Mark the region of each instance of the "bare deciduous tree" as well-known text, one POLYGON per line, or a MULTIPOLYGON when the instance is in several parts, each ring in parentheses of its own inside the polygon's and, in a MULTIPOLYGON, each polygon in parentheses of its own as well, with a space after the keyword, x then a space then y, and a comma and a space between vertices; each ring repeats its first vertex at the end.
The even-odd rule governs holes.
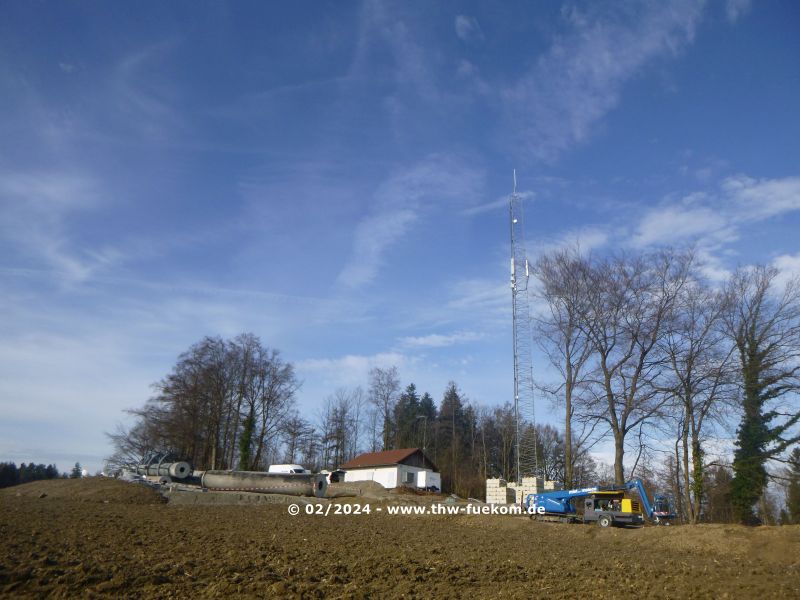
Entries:
POLYGON ((114 449, 113 454, 105 460, 107 473, 116 472, 124 468, 131 468, 138 464, 142 458, 158 450, 152 438, 152 434, 148 429, 146 421, 138 420, 128 430, 121 424, 117 424, 116 429, 113 433, 105 433, 114 449))
POLYGON ((593 419, 583 423, 582 429, 578 432, 573 431, 577 398, 585 388, 591 364, 592 346, 584 328, 580 327, 581 307, 586 295, 581 285, 586 282, 579 276, 585 267, 585 263, 576 250, 560 250, 539 258, 534 271, 541 287, 539 293, 547 305, 547 311, 535 319, 536 341, 547 356, 551 365, 559 372, 560 379, 555 386, 541 385, 542 389, 564 407, 564 487, 573 487, 575 459, 591 436, 597 421, 593 419))
POLYGON ((580 306, 580 326, 592 345, 597 368, 592 387, 594 397, 582 406, 585 416, 605 421, 613 435, 615 450, 614 474, 617 485, 625 482, 624 458, 627 435, 641 425, 652 422, 664 405, 665 397, 659 390, 659 382, 664 366, 664 357, 659 345, 676 300, 686 280, 691 262, 689 256, 666 250, 658 253, 636 257, 622 255, 581 266, 580 277, 585 300, 580 306))
POLYGON ((391 441, 393 437, 393 426, 392 419, 400 388, 400 383, 396 366, 384 369, 377 367, 372 368, 369 374, 370 382, 368 395, 370 401, 376 409, 382 428, 382 449, 386 450, 391 448, 391 441))
POLYGON ((313 435, 315 431, 313 426, 306 420, 300 417, 297 412, 293 412, 284 422, 282 434, 284 445, 284 461, 293 464, 299 459, 304 443, 308 437, 313 435))
POLYGON ((359 387, 351 389, 340 388, 331 396, 327 400, 323 411, 321 423, 323 451, 323 463, 330 468, 339 467, 358 453, 358 435, 361 425, 360 420, 363 404, 363 390, 359 387))
POLYGON ((293 364, 283 362, 278 351, 265 349, 256 354, 257 358, 253 381, 251 385, 256 394, 257 404, 256 414, 260 427, 258 428, 256 450, 254 454, 254 464, 262 466, 268 466, 262 459, 262 455, 266 449, 268 443, 275 444, 282 425, 294 406, 295 394, 300 385, 295 376, 293 364))
POLYGON ((111 437, 117 450, 135 442, 134 433, 146 432, 152 448, 163 451, 170 451, 187 459, 197 468, 233 468, 237 455, 247 463, 242 468, 263 467, 277 447, 277 439, 282 425, 292 409, 298 384, 291 364, 283 362, 278 351, 264 348, 256 336, 244 334, 231 341, 207 337, 180 356, 171 373, 155 385, 156 393, 143 408, 129 411, 139 419, 139 424, 128 432, 132 439, 126 441, 119 431, 111 437), (243 444, 241 437, 246 433, 248 437, 243 444))
POLYGON ((680 461, 675 467, 682 476, 683 505, 689 522, 698 523, 704 492, 703 483, 705 479, 703 441, 708 424, 721 416, 727 399, 731 381, 730 363, 731 347, 723 337, 720 325, 725 305, 723 295, 709 288, 699 281, 693 281, 682 290, 674 309, 675 315, 662 343, 669 363, 668 390, 675 400, 679 429, 676 451, 680 444, 680 461))

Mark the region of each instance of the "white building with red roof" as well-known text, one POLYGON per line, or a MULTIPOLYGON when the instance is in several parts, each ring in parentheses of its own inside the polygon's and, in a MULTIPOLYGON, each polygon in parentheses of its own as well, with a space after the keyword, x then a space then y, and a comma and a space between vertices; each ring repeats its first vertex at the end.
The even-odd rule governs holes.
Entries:
POLYGON ((441 488, 441 477, 435 464, 417 447, 362 454, 341 466, 345 473, 345 482, 368 481, 375 481, 387 488, 408 487, 423 489, 434 489, 438 492, 441 488))

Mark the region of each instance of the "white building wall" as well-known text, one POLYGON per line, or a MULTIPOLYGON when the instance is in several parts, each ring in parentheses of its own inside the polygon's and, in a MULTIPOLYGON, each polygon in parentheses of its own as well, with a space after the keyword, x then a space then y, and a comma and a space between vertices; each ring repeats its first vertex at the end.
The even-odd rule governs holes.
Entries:
POLYGON ((389 489, 397 487, 398 483, 398 467, 394 466, 392 467, 382 467, 359 469, 351 469, 346 471, 345 476, 345 482, 366 481, 374 481, 389 489))
POLYGON ((421 488, 435 487, 441 490, 441 477, 439 473, 428 470, 421 470, 418 475, 417 486, 421 488))
POLYGON ((398 465, 398 485, 403 485, 423 488, 435 484, 426 483, 432 475, 438 475, 427 469, 412 466, 398 465), (413 474, 413 481, 410 481, 409 474, 413 474))
POLYGON ((345 474, 345 482, 368 481, 374 481, 389 489, 405 485, 423 488, 433 486, 441 489, 441 481, 440 474, 424 468, 402 465, 387 467, 348 469, 345 474), (408 474, 413 474, 413 481, 409 481, 408 474))

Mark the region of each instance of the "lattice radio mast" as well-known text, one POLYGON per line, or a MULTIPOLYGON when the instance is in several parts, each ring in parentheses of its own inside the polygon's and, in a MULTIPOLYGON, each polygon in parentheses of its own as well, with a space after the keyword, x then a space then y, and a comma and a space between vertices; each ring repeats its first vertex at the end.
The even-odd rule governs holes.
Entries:
POLYGON ((516 457, 516 482, 521 483, 522 477, 528 475, 538 476, 539 472, 537 444, 535 426, 535 417, 532 348, 533 340, 532 336, 528 287, 530 268, 525 249, 523 200, 517 193, 516 174, 514 170, 514 187, 509 203, 511 246, 511 274, 514 374, 515 449, 516 457))

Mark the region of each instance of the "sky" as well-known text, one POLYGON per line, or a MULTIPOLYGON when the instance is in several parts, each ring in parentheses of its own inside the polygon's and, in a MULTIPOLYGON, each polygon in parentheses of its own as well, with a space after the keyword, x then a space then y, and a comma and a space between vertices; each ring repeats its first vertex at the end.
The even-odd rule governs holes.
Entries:
MULTIPOLYGON (((104 433, 127 421, 124 409, 142 406, 184 350, 204 337, 252 332, 297 368, 300 412, 314 421, 324 400, 339 387, 366 386, 369 368, 397 366, 403 385, 413 382, 438 402, 451 379, 471 402, 491 407, 513 400, 508 202, 514 169, 523 199, 529 258, 576 241, 585 252, 644 251, 662 244, 695 244, 704 274, 718 282, 739 265, 772 263, 788 274, 800 272, 800 5, 789 0, 754 3, 745 0, 625 2, 142 2, 0 2, 0 461, 55 463, 65 471, 77 460, 94 472, 111 451, 104 433)), ((544 398, 537 410, 541 422, 561 423, 544 398)), ((542 357, 534 356, 536 375, 547 377, 542 357)))

